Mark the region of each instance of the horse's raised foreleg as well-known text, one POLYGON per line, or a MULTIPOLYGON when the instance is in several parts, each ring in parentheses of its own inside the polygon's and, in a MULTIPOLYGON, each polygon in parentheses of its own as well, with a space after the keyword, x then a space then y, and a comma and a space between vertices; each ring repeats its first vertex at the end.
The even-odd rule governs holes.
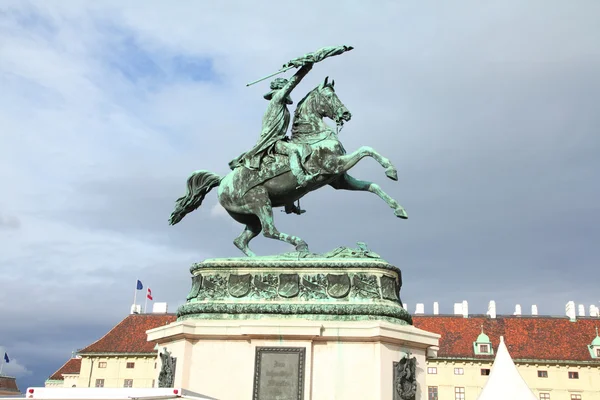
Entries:
POLYGON ((380 188, 380 186, 375 183, 356 179, 346 173, 329 184, 335 189, 363 191, 368 191, 377 195, 383 200, 393 209, 396 216, 403 219, 407 219, 407 214, 404 208, 395 200, 380 188))
POLYGON ((384 157, 371 147, 367 146, 363 146, 352 153, 343 156, 333 157, 325 162, 326 171, 339 174, 346 172, 353 167, 362 159, 366 157, 371 157, 377 161, 382 167, 386 169, 385 173, 387 177, 393 180, 398 180, 397 171, 389 159, 384 157))

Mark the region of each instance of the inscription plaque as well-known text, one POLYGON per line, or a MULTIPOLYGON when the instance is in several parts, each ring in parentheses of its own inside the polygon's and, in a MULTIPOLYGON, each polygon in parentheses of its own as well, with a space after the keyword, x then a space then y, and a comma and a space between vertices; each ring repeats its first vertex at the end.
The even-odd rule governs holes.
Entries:
POLYGON ((253 400, 303 400, 304 377, 305 361, 305 347, 257 347, 255 357, 254 385, 253 400))

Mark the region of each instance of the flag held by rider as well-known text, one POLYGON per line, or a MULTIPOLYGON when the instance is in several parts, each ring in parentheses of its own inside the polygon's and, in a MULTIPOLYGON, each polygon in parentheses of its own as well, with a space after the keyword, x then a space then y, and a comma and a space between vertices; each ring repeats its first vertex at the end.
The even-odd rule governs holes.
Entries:
POLYGON ((295 67, 300 67, 308 63, 317 63, 328 57, 339 55, 345 52, 352 50, 352 46, 342 45, 344 46, 336 46, 324 47, 316 51, 294 59, 283 65, 283 67, 278 71, 269 75, 246 84, 247 87, 257 83, 284 72, 295 67))

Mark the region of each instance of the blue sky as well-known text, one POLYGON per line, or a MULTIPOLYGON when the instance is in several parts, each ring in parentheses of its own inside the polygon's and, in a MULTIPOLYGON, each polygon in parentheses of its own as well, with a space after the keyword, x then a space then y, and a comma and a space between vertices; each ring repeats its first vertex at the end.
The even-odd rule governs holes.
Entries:
MULTIPOLYGON (((6 348, 13 361, 4 371, 17 376, 20 387, 38 386, 76 350, 94 341, 128 314, 136 278, 152 289, 156 301, 167 301, 172 312, 182 303, 189 288, 188 265, 203 258, 239 255, 231 243, 242 227, 224 215, 214 196, 174 228, 166 224, 175 199, 183 193, 188 173, 199 168, 226 174, 227 162, 252 146, 258 137, 269 81, 247 88, 244 84, 274 71, 290 59, 323 46, 349 44, 356 50, 316 65, 292 96, 296 102, 327 75, 336 80, 336 93, 354 115, 341 134, 348 151, 367 144, 380 151, 398 166, 400 182, 389 182, 376 162, 364 160, 353 171, 353 176, 377 182, 406 208, 411 219, 398 221, 386 205, 373 195, 324 189, 302 199, 307 213, 299 217, 275 212, 278 229, 304 238, 317 253, 361 241, 403 270, 402 298, 413 312, 415 303, 440 302, 441 312, 451 313, 453 303, 468 300, 471 312, 485 313, 489 299, 497 302, 500 313, 512 313, 517 303, 526 311, 535 303, 542 314, 563 315, 566 301, 600 305, 595 276, 599 260, 599 154, 600 49, 597 45, 599 3, 593 0, 570 3, 541 1, 463 2, 443 5, 389 1, 361 2, 307 1, 301 7, 268 1, 203 4, 196 2, 144 2, 103 1, 94 3, 67 0, 38 2, 4 1, 0 6, 0 173, 3 189, 0 195, 0 352, 6 348)), ((288 251, 286 246, 261 237, 252 242, 259 255, 288 251)))

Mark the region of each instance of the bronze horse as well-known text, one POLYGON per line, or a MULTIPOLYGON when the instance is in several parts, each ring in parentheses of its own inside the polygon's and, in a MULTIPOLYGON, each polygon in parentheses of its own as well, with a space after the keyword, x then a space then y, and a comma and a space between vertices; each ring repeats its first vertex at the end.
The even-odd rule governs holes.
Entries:
POLYGON ((251 170, 243 167, 236 168, 224 177, 205 170, 197 170, 188 178, 186 194, 177 200, 169 221, 171 225, 178 223, 185 215, 199 207, 207 193, 214 187, 218 187, 218 200, 232 218, 245 225, 245 229, 233 242, 246 256, 256 256, 249 248, 249 242, 262 231, 265 237, 276 239, 294 245, 298 252, 308 252, 308 244, 298 237, 279 232, 274 224, 272 209, 290 204, 312 191, 327 185, 337 189, 368 191, 377 195, 391 207, 398 218, 407 219, 407 214, 403 207, 386 193, 375 183, 359 180, 346 173, 363 158, 372 157, 385 169, 386 177, 397 181, 397 170, 389 160, 370 147, 364 146, 348 155, 338 138, 338 133, 322 121, 324 117, 334 120, 338 126, 351 119, 351 114, 338 98, 334 89, 334 82, 328 82, 327 77, 324 82, 308 93, 306 97, 299 102, 294 115, 291 142, 301 147, 305 155, 304 167, 309 171, 319 172, 313 181, 304 187, 297 187, 297 181, 290 171, 286 156, 274 155, 264 161, 260 171, 251 170))

